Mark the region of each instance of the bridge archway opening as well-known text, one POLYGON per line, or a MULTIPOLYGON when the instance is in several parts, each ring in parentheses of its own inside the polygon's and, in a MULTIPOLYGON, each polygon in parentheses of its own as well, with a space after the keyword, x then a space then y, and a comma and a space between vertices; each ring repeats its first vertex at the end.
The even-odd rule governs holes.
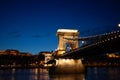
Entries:
POLYGON ((74 50, 72 49, 78 48, 78 40, 70 40, 66 38, 78 38, 78 34, 79 34, 78 30, 72 29, 58 29, 57 32, 57 34, 56 34, 58 38, 58 43, 57 54, 58 56, 66 52, 67 51, 74 50))
POLYGON ((67 43, 65 45, 66 49, 66 53, 67 52, 71 50, 71 47, 69 43, 67 43))

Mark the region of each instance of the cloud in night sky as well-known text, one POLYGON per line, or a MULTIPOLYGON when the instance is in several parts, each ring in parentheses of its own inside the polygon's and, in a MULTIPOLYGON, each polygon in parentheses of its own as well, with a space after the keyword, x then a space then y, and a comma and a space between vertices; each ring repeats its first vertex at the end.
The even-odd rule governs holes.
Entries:
POLYGON ((22 35, 20 31, 15 31, 11 32, 8 32, 7 36, 11 38, 18 38, 22 37, 22 35))
POLYGON ((43 38, 51 36, 48 34, 50 33, 45 33, 47 34, 38 34, 32 35, 32 38, 43 38))

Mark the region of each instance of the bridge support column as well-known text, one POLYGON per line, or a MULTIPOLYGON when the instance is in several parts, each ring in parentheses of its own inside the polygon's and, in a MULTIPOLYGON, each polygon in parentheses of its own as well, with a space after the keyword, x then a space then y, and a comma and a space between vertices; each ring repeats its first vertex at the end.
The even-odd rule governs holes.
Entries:
POLYGON ((67 51, 67 43, 69 46, 71 51, 72 50, 78 48, 78 41, 77 40, 73 41, 75 40, 69 40, 65 38, 78 38, 78 34, 79 34, 78 30, 68 29, 58 29, 57 32, 57 34, 56 34, 58 38, 58 43, 57 54, 55 55, 59 56, 63 54, 67 51))
POLYGON ((80 73, 84 73, 84 67, 82 63, 81 59, 73 60, 75 59, 57 59, 56 61, 56 65, 49 68, 49 73, 52 74, 69 74, 80 73))

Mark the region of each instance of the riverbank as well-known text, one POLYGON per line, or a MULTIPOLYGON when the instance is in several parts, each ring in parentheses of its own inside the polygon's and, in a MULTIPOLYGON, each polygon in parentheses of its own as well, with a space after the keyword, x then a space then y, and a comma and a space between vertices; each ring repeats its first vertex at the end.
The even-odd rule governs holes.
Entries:
MULTIPOLYGON (((4 65, 0 66, 0 69, 30 69, 35 68, 48 69, 50 67, 46 67, 39 65, 25 66, 21 66, 23 65, 19 66, 21 65, 11 66, 10 65, 4 66, 6 65, 2 66, 4 65)), ((83 65, 86 67, 120 67, 120 64, 112 64, 98 63, 84 63, 83 65)))
POLYGON ((0 65, 0 69, 20 69, 29 68, 27 69, 32 68, 43 68, 43 66, 34 65, 30 66, 26 66, 18 65, 13 66, 11 65, 2 65, 1 67, 0 65))
POLYGON ((92 63, 83 63, 85 67, 120 67, 120 63, 105 63, 101 62, 97 63, 98 62, 94 62, 92 63))

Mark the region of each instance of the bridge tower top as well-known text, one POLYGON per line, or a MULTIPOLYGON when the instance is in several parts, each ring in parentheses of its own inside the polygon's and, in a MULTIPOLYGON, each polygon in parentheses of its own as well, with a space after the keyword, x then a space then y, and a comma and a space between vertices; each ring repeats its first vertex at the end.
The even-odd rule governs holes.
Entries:
POLYGON ((75 40, 69 40, 66 38, 78 38, 78 34, 79 34, 78 30, 72 29, 58 29, 56 34, 58 38, 58 42, 57 55, 60 55, 66 52, 67 51, 72 50, 76 48, 78 48, 78 41, 77 40, 73 41, 75 40))
POLYGON ((77 30, 73 29, 75 30, 71 29, 58 29, 57 32, 66 32, 64 33, 68 32, 71 33, 75 33, 79 31, 77 30))

